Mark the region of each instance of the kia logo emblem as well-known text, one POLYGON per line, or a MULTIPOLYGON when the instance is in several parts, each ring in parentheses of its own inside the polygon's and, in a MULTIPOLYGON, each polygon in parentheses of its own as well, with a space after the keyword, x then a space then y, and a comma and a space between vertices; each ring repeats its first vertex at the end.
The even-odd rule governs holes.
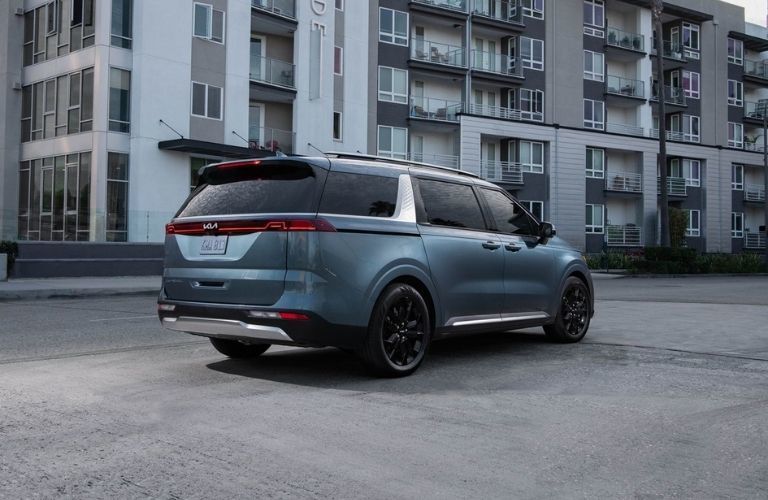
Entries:
POLYGON ((218 224, 215 222, 211 223, 204 223, 203 225, 203 229, 206 230, 217 230, 218 228, 218 224))

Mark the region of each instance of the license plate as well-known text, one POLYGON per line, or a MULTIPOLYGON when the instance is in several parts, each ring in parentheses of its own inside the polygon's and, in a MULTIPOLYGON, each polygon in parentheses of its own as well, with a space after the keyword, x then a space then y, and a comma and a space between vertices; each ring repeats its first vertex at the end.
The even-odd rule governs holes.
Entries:
POLYGON ((226 252, 228 237, 226 234, 221 236, 203 236, 200 249, 200 255, 224 255, 226 252))

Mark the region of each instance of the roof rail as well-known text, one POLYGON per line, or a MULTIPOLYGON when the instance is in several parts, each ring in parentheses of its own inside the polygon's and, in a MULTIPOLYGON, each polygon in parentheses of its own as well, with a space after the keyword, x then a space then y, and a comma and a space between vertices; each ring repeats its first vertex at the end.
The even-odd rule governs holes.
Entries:
POLYGON ((481 178, 479 175, 458 169, 449 167, 427 163, 413 161, 360 153, 334 152, 328 152, 327 155, 340 159, 352 159, 371 160, 395 164, 405 166, 414 166, 441 170, 457 174, 475 178, 481 178))

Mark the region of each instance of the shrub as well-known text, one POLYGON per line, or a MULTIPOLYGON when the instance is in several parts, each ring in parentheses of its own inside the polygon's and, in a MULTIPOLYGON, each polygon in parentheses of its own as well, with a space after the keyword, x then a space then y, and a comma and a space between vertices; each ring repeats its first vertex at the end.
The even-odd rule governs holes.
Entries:
POLYGON ((688 214, 681 209, 672 207, 669 211, 670 244, 672 248, 680 248, 685 240, 685 234, 688 223, 688 214))
POLYGON ((9 275, 13 268, 15 260, 18 254, 18 243, 11 241, 0 241, 0 254, 7 254, 8 270, 9 275))
POLYGON ((694 249, 683 248, 649 247, 645 249, 643 259, 631 261, 630 271, 634 273, 675 274, 724 273, 751 273, 764 272, 766 268, 760 255, 754 254, 710 254, 698 255, 694 249))

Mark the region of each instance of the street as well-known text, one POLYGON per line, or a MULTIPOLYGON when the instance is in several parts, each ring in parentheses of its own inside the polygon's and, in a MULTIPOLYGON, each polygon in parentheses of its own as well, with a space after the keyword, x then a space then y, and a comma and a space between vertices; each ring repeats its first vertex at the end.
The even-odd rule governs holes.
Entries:
POLYGON ((143 296, 0 302, 0 498, 296 498, 621 498, 672 497, 695 498, 767 498, 768 482, 768 277, 704 277, 671 279, 596 279, 596 315, 583 343, 570 345, 551 344, 539 329, 456 338, 434 344, 422 367, 410 378, 387 380, 370 378, 353 356, 337 350, 275 347, 256 360, 235 361, 218 354, 205 339, 161 329, 155 315, 155 297, 143 296))

